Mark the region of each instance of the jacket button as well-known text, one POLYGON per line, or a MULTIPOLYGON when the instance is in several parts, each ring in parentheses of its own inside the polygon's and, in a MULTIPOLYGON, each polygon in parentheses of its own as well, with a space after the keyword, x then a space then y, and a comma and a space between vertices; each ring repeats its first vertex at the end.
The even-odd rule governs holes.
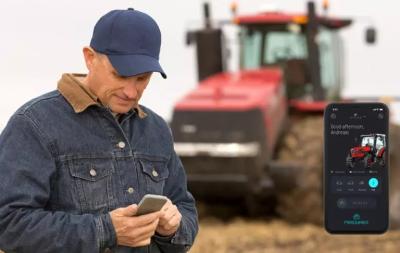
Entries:
POLYGON ((158 172, 153 168, 152 174, 155 178, 156 177, 158 176, 158 172))
POLYGON ((92 168, 91 170, 90 168, 90 172, 89 172, 92 177, 95 177, 97 174, 96 170, 92 168))
POLYGON ((126 146, 124 142, 122 141, 121 141, 117 144, 118 146, 118 147, 122 149, 126 146))
POLYGON ((132 194, 134 191, 135 190, 131 187, 129 187, 127 191, 128 191, 128 193, 132 194))

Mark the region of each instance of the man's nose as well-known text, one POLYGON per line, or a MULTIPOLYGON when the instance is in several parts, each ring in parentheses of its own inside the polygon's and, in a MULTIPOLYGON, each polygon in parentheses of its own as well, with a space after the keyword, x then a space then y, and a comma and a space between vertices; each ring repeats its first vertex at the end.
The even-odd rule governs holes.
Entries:
POLYGON ((134 82, 130 82, 124 87, 123 91, 125 95, 126 96, 130 99, 134 99, 136 98, 138 93, 136 85, 134 82))

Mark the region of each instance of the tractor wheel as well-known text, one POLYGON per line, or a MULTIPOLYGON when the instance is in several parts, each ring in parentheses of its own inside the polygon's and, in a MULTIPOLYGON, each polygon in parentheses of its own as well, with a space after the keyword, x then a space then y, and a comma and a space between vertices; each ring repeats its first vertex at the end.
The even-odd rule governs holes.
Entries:
POLYGON ((354 163, 352 158, 351 155, 348 155, 346 159, 346 163, 347 167, 352 169, 353 167, 354 169, 354 163))
POLYGON ((249 215, 251 217, 255 217, 259 216, 262 209, 258 199, 254 196, 252 195, 245 197, 245 204, 247 215, 249 215))
POLYGON ((369 168, 369 164, 368 159, 369 161, 369 157, 367 154, 363 159, 363 163, 364 169, 365 169, 369 168))
POLYGON ((273 208, 275 200, 272 196, 268 197, 267 198, 255 195, 250 195, 246 197, 245 196, 245 200, 246 214, 250 217, 251 217, 255 218, 265 216, 266 214, 270 214, 273 213, 273 208))
POLYGON ((278 162, 291 162, 299 164, 302 168, 295 173, 288 173, 288 177, 295 181, 295 186, 287 191, 277 192, 277 213, 286 220, 293 223, 308 222, 316 224, 322 224, 323 217, 322 206, 322 176, 323 154, 323 119, 321 115, 313 116, 292 118, 290 124, 287 134, 282 139, 277 155, 278 162))
POLYGON ((385 166, 386 153, 385 151, 380 159, 379 157, 379 164, 378 162, 379 166, 383 166, 381 167, 385 166))

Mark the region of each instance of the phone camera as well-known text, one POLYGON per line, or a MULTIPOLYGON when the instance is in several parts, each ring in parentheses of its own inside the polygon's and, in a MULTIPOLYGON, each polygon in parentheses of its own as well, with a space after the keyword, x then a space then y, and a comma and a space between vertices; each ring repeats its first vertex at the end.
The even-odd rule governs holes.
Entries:
POLYGON ((330 117, 332 118, 330 119, 336 119, 336 114, 335 113, 331 113, 330 117))
POLYGON ((384 118, 384 114, 383 113, 379 113, 378 116, 379 119, 383 119, 384 118))

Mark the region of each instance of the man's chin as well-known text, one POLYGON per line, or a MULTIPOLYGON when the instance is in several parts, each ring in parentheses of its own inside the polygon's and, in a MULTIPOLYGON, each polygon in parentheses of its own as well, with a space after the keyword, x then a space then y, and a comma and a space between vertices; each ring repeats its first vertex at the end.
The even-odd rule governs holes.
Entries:
POLYGON ((122 114, 124 114, 130 111, 133 107, 134 106, 122 106, 118 105, 120 106, 110 106, 111 111, 115 113, 122 114))

